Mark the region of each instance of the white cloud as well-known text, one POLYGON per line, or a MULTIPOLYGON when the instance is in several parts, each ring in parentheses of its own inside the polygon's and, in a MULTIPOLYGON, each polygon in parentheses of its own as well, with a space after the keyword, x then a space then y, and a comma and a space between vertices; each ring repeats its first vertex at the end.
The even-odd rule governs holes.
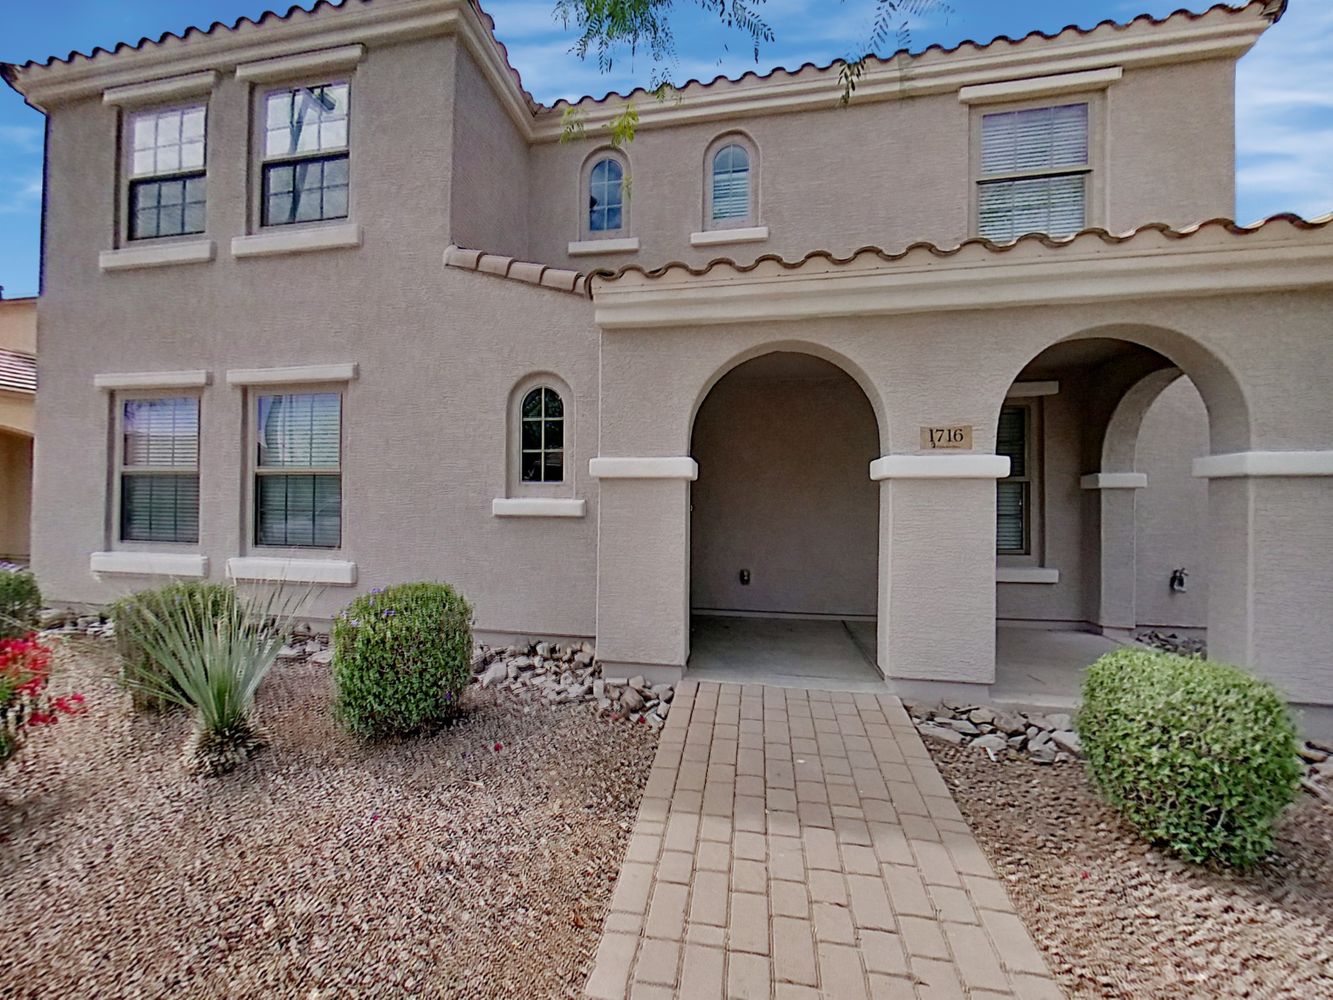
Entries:
POLYGON ((9 125, 0 125, 0 145, 8 146, 24 152, 35 152, 42 150, 43 138, 43 129, 39 126, 9 125))
POLYGON ((1284 19, 1267 33, 1239 65, 1237 87, 1238 216, 1244 222, 1285 211, 1296 212, 1310 219, 1333 211, 1333 80, 1329 53, 1333 51, 1333 7, 1308 3, 1293 3, 1284 19))
POLYGON ((40 174, 16 177, 10 177, 0 174, 0 214, 13 214, 34 211, 40 204, 43 185, 40 174))

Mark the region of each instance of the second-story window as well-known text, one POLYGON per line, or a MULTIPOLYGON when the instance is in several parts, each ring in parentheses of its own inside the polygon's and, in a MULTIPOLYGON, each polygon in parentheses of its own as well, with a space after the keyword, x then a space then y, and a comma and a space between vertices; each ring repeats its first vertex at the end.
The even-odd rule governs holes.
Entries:
POLYGON ((1069 236, 1085 227, 1090 169, 1089 150, 1089 107, 1084 103, 983 115, 981 126, 981 151, 977 198, 978 235, 995 240, 1010 240, 1031 232, 1069 236))
POLYGON ((605 158, 593 165, 589 178, 589 205, 588 228, 591 233, 617 232, 623 229, 624 191, 624 176, 622 164, 614 158, 605 158))
POLYGON ((748 220, 750 215, 750 159, 746 150, 740 145, 733 143, 725 146, 714 155, 711 175, 712 187, 711 191, 712 221, 717 222, 748 220))
POLYGON ((266 96, 265 107, 265 134, 261 225, 269 226, 344 218, 348 216, 349 169, 348 137, 349 115, 349 87, 345 82, 277 91, 266 96))
POLYGON ((129 239, 134 240, 200 233, 205 229, 205 183, 206 109, 202 106, 138 112, 129 119, 129 239))

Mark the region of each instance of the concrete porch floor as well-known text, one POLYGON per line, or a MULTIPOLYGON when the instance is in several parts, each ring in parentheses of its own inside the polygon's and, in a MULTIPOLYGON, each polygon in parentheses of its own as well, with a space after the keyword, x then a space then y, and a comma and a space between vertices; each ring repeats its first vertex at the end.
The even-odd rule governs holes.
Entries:
MULTIPOLYGON (((694 616, 691 629, 691 655, 685 676, 692 680, 846 692, 881 693, 888 689, 875 663, 876 623, 863 621, 694 616)), ((990 692, 990 700, 1018 707, 1070 709, 1076 705, 1085 668, 1105 653, 1119 647, 1116 641, 1091 633, 1002 626, 997 628, 995 681, 990 692)))

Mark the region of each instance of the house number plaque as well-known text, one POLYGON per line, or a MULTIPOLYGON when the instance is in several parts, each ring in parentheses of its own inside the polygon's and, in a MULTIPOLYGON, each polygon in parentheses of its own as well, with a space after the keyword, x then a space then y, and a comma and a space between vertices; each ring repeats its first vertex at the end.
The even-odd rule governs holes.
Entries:
POLYGON ((924 450, 933 450, 950 449, 971 450, 973 446, 973 425, 948 425, 946 426, 921 426, 920 431, 920 447, 924 450))

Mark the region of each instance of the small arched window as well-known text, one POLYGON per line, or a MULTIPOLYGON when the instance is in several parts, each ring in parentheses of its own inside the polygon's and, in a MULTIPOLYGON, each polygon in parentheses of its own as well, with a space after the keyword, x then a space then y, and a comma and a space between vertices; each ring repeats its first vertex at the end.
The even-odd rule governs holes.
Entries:
POLYGON ((564 409, 561 397, 553 388, 540 386, 525 393, 520 406, 521 480, 525 483, 559 483, 564 481, 564 409))
POLYGON ((597 162, 589 174, 589 204, 588 227, 590 232, 614 232, 623 229, 624 199, 624 172, 621 163, 616 159, 608 157, 597 162))
POLYGON ((746 149, 739 144, 731 143, 719 150, 713 158, 712 169, 712 221, 719 222, 748 219, 750 215, 750 157, 746 149))

